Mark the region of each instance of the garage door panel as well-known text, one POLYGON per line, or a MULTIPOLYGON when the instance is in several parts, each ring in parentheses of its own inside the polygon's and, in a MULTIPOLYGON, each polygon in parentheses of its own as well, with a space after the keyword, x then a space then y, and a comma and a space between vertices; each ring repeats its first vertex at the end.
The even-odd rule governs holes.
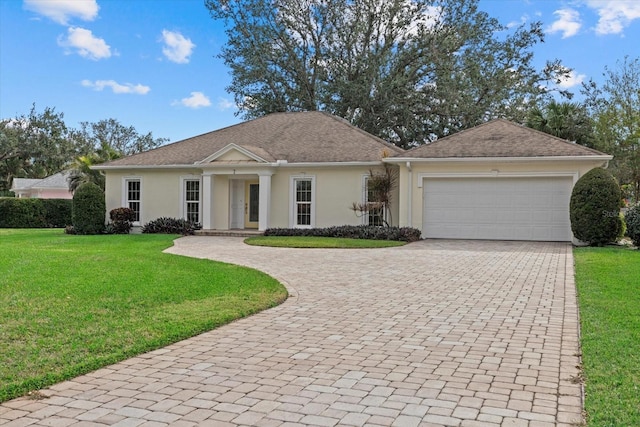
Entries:
POLYGON ((569 202, 572 185, 572 178, 558 177, 546 177, 542 178, 427 178, 424 182, 423 233, 424 237, 439 238, 562 241, 570 240, 569 202))

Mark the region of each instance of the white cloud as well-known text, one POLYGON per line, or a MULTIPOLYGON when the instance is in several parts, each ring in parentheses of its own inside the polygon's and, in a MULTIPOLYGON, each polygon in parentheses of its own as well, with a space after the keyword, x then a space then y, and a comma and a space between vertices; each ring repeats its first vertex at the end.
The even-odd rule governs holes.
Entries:
POLYGON ((619 34, 623 32, 624 28, 630 25, 633 20, 640 19, 640 1, 602 0, 587 0, 587 6, 596 10, 600 17, 595 30, 597 35, 615 34, 619 34))
POLYGON ((576 74, 575 71, 571 71, 568 77, 561 81, 558 85, 559 87, 563 89, 567 89, 578 85, 582 83, 586 77, 586 75, 584 74, 576 74))
POLYGON ((219 97, 218 100, 217 106, 220 111, 224 111, 232 108, 235 107, 235 103, 227 98, 219 97))
POLYGON ((547 28, 546 32, 551 33, 562 32, 562 38, 568 38, 577 34, 582 25, 579 14, 580 13, 573 9, 568 8, 564 9, 555 10, 554 15, 558 16, 557 20, 553 22, 551 26, 547 28))
POLYGON ((150 87, 139 84, 135 85, 128 83, 120 84, 113 80, 97 80, 93 82, 89 80, 84 80, 81 82, 82 86, 83 86, 92 88, 97 91, 102 91, 105 87, 111 88, 113 93, 118 94, 134 94, 145 95, 150 91, 150 87))
POLYGON ((94 60, 108 58, 112 55, 110 46, 102 39, 94 36, 91 31, 83 28, 75 27, 69 27, 68 30, 67 37, 58 36, 58 45, 65 48, 76 49, 78 54, 83 57, 94 60))
POLYGON ((529 20, 529 16, 525 14, 525 15, 522 16, 519 21, 512 21, 506 24, 506 27, 509 29, 516 27, 518 27, 528 22, 529 20))
POLYGON ((56 22, 63 25, 67 25, 68 21, 72 18, 76 17, 85 21, 92 21, 97 17, 99 8, 96 0, 24 0, 24 5, 25 9, 32 11, 47 17, 56 22))
POLYGON ((171 61, 177 63, 188 63, 190 55, 191 55, 196 45, 189 39, 184 37, 181 33, 164 30, 162 32, 162 40, 165 45, 162 50, 163 54, 171 61))
POLYGON ((171 105, 181 105, 189 108, 196 109, 203 107, 207 107, 211 106, 211 102, 209 98, 201 92, 191 92, 191 97, 183 98, 179 101, 174 101, 171 105))

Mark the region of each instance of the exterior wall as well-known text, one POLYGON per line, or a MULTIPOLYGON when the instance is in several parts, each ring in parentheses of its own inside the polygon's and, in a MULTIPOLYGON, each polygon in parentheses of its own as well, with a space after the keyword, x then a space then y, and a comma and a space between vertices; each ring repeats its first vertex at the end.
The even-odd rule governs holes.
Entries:
POLYGON ((73 194, 66 189, 34 189, 32 188, 28 190, 13 190, 18 198, 31 198, 54 199, 73 199, 73 194))
POLYGON ((141 213, 140 221, 141 225, 160 217, 180 217, 182 208, 181 193, 181 177, 191 175, 198 171, 190 170, 128 170, 124 171, 107 171, 106 176, 105 198, 107 217, 110 210, 124 206, 124 178, 139 178, 141 182, 141 213))
MULTIPOLYGON (((312 176, 315 181, 314 207, 315 211, 315 227, 323 227, 339 225, 361 225, 364 220, 350 209, 353 202, 363 202, 364 186, 364 177, 369 175, 370 168, 365 166, 322 167, 289 167, 272 168, 271 185, 271 206, 269 227, 289 227, 293 225, 292 210, 292 177, 312 176)), ((203 170, 195 169, 174 169, 106 170, 106 192, 105 193, 107 214, 110 210, 124 206, 124 179, 129 178, 139 178, 141 182, 141 225, 162 216, 178 218, 182 216, 182 179, 186 177, 201 177, 203 170)), ((220 174, 214 170, 212 190, 213 202, 213 229, 230 229, 230 179, 243 179, 257 181, 258 175, 248 169, 240 171, 240 164, 236 175, 220 174)), ((399 196, 396 188, 391 206, 390 219, 396 226, 400 218, 398 214, 399 196)))
MULTIPOLYGON (((350 209, 353 203, 363 201, 364 183, 364 177, 369 175, 370 167, 353 167, 337 167, 327 168, 315 167, 295 168, 291 167, 281 168, 272 177, 271 227, 280 227, 287 228, 292 226, 292 206, 291 181, 293 177, 313 177, 315 181, 315 227, 324 227, 340 225, 363 225, 363 218, 357 215, 350 209)), ((391 220, 397 224, 398 218, 398 194, 396 189, 391 206, 391 220)), ((377 170, 382 171, 381 166, 377 170)))
POLYGON ((491 174, 496 177, 505 176, 511 174, 528 175, 533 176, 546 174, 550 176, 572 174, 574 184, 583 175, 593 168, 603 166, 602 161, 587 160, 580 161, 529 161, 507 162, 475 162, 471 161, 453 162, 411 162, 411 172, 405 163, 400 164, 400 202, 401 209, 399 221, 401 226, 409 226, 421 229, 423 218, 423 193, 422 182, 425 174, 448 174, 461 176, 486 175, 491 174))

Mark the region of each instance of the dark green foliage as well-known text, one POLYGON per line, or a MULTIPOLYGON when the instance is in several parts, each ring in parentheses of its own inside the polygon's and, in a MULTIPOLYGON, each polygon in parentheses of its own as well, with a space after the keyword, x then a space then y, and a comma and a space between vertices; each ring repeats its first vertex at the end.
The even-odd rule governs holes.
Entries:
POLYGON ((46 212, 41 199, 0 198, 0 228, 43 228, 47 226, 46 217, 46 212))
POLYGON ((318 237, 328 237, 377 240, 389 240, 409 242, 417 241, 421 239, 421 231, 417 229, 408 227, 381 227, 361 225, 362 226, 353 226, 346 225, 324 228, 299 229, 297 228, 275 228, 267 229, 264 233, 265 236, 295 236, 318 237))
POLYGON ((73 197, 72 220, 74 228, 76 234, 101 234, 105 228, 105 220, 106 212, 104 192, 95 184, 91 183, 86 183, 79 186, 75 192, 73 197))
POLYGON ((72 201, 67 199, 8 198, 0 198, 0 228, 61 228, 71 224, 71 211, 72 201))
POLYGON ((72 224, 72 205, 73 203, 71 199, 41 199, 45 210, 46 227, 57 228, 62 228, 68 225, 72 224))
POLYGON ((619 214, 621 201, 621 190, 615 178, 607 171, 601 168, 595 168, 580 178, 574 187, 570 202, 570 215, 572 231, 576 238, 592 246, 600 246, 616 241, 619 232, 620 224, 619 214))
POLYGON ((636 204, 627 211, 625 215, 625 219, 627 230, 627 236, 632 240, 634 245, 640 249, 640 204, 636 204))
POLYGON ((142 233, 178 234, 185 235, 192 235, 198 227, 197 225, 183 219, 161 217, 144 225, 142 229, 142 233))
POLYGON ((132 227, 132 223, 135 219, 135 213, 131 208, 122 207, 111 210, 109 214, 111 222, 107 227, 111 234, 128 234, 132 227))

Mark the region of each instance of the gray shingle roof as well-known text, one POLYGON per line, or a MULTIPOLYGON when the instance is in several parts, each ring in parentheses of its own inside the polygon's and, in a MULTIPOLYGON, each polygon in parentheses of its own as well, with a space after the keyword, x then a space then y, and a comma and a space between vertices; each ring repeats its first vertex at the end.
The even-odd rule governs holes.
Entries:
POLYGON ((432 143, 412 149, 397 157, 410 158, 443 158, 506 157, 546 157, 569 156, 584 156, 605 155, 600 152, 503 119, 497 119, 440 139, 432 143))
POLYGON ((323 112, 298 112, 294 113, 276 113, 174 143, 104 164, 110 167, 127 166, 178 165, 192 165, 205 159, 232 143, 237 145, 270 162, 285 160, 290 163, 313 162, 348 162, 379 161, 385 156, 394 156, 405 151, 359 129, 342 119, 323 112))
POLYGON ((60 189, 61 188, 68 188, 68 178, 70 174, 70 171, 63 171, 42 179, 17 178, 13 178, 12 189, 17 190, 25 190, 31 188, 43 189, 48 188, 60 189))

